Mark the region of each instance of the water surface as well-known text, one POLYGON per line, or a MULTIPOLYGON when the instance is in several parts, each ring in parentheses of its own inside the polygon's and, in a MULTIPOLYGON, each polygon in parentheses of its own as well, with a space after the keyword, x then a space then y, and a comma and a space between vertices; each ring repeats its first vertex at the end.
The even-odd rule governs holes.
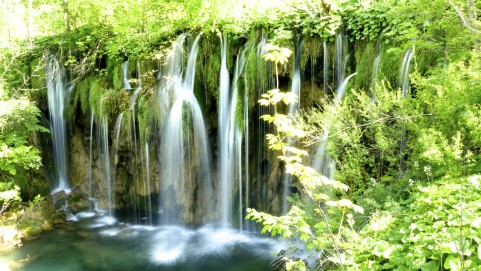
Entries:
POLYGON ((87 214, 75 222, 71 221, 52 231, 47 232, 32 240, 25 241, 23 246, 12 252, 0 256, 0 261, 9 266, 11 270, 42 271, 113 270, 117 271, 130 270, 161 270, 172 271, 176 270, 195 271, 254 271, 269 270, 269 264, 278 248, 276 242, 253 233, 244 233, 231 229, 220 229, 213 226, 205 226, 195 230, 178 227, 158 227, 131 225, 117 222, 114 218, 106 216, 97 217, 87 214))

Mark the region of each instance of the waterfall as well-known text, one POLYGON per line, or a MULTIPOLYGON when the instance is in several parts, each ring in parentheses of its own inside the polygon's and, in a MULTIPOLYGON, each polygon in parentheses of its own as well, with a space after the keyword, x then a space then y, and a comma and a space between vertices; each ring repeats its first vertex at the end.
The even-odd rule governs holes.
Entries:
POLYGON ((123 89, 132 89, 132 88, 129 81, 128 74, 128 61, 125 61, 125 62, 121 64, 122 74, 123 76, 122 81, 123 89))
POLYGON ((341 84, 344 80, 345 64, 347 60, 347 57, 345 57, 345 53, 343 35, 340 31, 337 35, 335 43, 336 50, 335 51, 335 69, 336 73, 335 76, 336 76, 335 80, 337 89, 341 84))
POLYGON ((230 100, 229 74, 227 68, 227 62, 226 58, 227 48, 227 39, 225 35, 221 43, 221 65, 220 76, 219 99, 219 114, 218 118, 219 124, 219 134, 218 139, 220 148, 219 153, 220 159, 219 157, 220 164, 219 168, 221 191, 221 195, 220 199, 221 203, 221 223, 224 228, 232 221, 231 203, 232 198, 231 194, 232 182, 232 175, 229 158, 232 152, 229 149, 229 138, 228 123, 230 100))
MULTIPOLYGON (((322 136, 320 144, 315 154, 312 166, 319 172, 330 179, 334 178, 335 165, 335 161, 326 153, 326 144, 328 139, 329 133, 331 126, 332 118, 331 118, 325 128, 322 136)), ((333 113, 344 96, 347 85, 349 81, 356 73, 353 73, 343 80, 338 88, 337 88, 332 107, 333 113)))
POLYGON ((64 190, 68 190, 69 186, 67 168, 67 139, 64 115, 64 104, 70 89, 67 89, 66 76, 64 67, 60 65, 57 59, 52 55, 47 58, 46 68, 48 104, 50 119, 50 127, 52 136, 53 148, 53 156, 55 168, 54 182, 52 186, 52 191, 64 190))
POLYGON ((185 75, 182 81, 181 61, 183 55, 181 50, 186 36, 181 34, 174 45, 174 49, 169 56, 166 76, 165 89, 160 91, 162 93, 169 92, 169 96, 174 98, 164 129, 164 146, 161 154, 160 205, 162 209, 161 218, 161 223, 165 225, 181 225, 191 219, 188 212, 201 205, 204 213, 212 212, 212 193, 210 163, 207 134, 201 110, 193 91, 194 85, 196 59, 198 51, 198 43, 200 39, 200 34, 195 40, 190 51, 185 75), (202 195, 201 204, 194 202, 195 183, 197 183, 198 194, 202 195))
MULTIPOLYGON (((409 89, 409 75, 410 65, 414 52, 414 48, 408 48, 405 53, 401 65, 399 78, 400 82, 399 81, 402 93, 402 97, 405 98, 407 97, 409 89)), ((404 153, 406 146, 406 127, 404 121, 401 133, 400 144, 400 175, 402 176, 404 173, 404 153)))
POLYGON ((152 191, 151 187, 150 174, 150 166, 149 149, 149 145, 146 141, 145 146, 145 175, 145 179, 146 177, 145 183, 147 190, 147 197, 146 208, 147 214, 146 218, 149 225, 153 225, 152 201, 151 197, 152 191))
MULTIPOLYGON (((113 197, 113 188, 115 188, 116 181, 117 175, 117 166, 119 162, 119 156, 118 152, 119 148, 120 134, 123 117, 123 113, 122 111, 117 118, 113 133, 112 145, 113 147, 113 156, 112 167, 113 171, 111 176, 110 179, 110 186, 109 184, 110 190, 107 192, 110 193, 109 199, 110 201, 110 206, 108 207, 112 208, 113 202, 112 203, 113 197)), ((110 215, 112 215, 111 212, 110 210, 110 215)))
MULTIPOLYGON (((245 178, 244 197, 245 198, 244 203, 244 208, 241 207, 241 222, 245 215, 244 210, 250 207, 249 202, 249 164, 249 159, 250 155, 249 150, 249 106, 248 91, 247 87, 245 87, 244 92, 244 144, 245 148, 244 157, 244 174, 245 178)), ((248 79, 246 75, 243 80, 245 80, 244 85, 247 86, 247 81, 248 79)), ((243 231, 243 226, 239 228, 243 231)))
MULTIPOLYGON (((347 85, 351 77, 355 75, 355 73, 350 75, 346 78, 344 78, 345 68, 347 64, 348 58, 346 55, 345 43, 343 34, 341 32, 337 34, 335 42, 335 56, 334 67, 335 71, 334 78, 334 82, 336 82, 336 91, 334 97, 333 103, 331 108, 334 112, 338 104, 344 96, 347 85)), ((324 130, 318 147, 315 153, 312 163, 312 167, 322 174, 332 179, 334 178, 335 166, 335 162, 326 152, 326 143, 329 136, 329 131, 331 127, 332 117, 328 122, 324 130)), ((323 43, 324 55, 324 88, 327 89, 327 47, 326 42, 323 43)))
POLYGON ((323 41, 323 86, 324 98, 328 93, 328 71, 328 57, 327 42, 325 41, 323 41))
POLYGON ((414 51, 413 47, 406 50, 406 51, 403 58, 400 70, 400 85, 402 92, 402 97, 406 97, 408 93, 409 87, 409 75, 410 65, 413 55, 414 51))
MULTIPOLYGON (((117 165, 119 161, 118 154, 119 145, 120 135, 120 130, 124 113, 122 112, 117 118, 116 123, 114 128, 114 132, 113 136, 114 140, 114 163, 112 164, 117 165)), ((115 176, 115 174, 112 175, 115 176)))
POLYGON ((240 76, 242 74, 245 64, 245 56, 248 49, 247 45, 238 55, 231 90, 229 87, 229 74, 227 70, 226 60, 227 44, 227 39, 225 36, 222 42, 221 60, 220 83, 219 118, 219 130, 220 150, 219 152, 221 184, 221 224, 223 228, 231 225, 234 217, 233 212, 234 201, 235 181, 237 181, 239 226, 242 228, 243 214, 243 189, 242 184, 243 180, 242 175, 242 150, 243 134, 236 114, 244 110, 237 110, 239 103, 238 85, 240 76))
POLYGON ((93 198, 93 193, 92 189, 93 181, 93 151, 93 133, 94 123, 94 119, 95 113, 94 115, 94 110, 92 109, 90 121, 90 128, 89 147, 89 166, 88 170, 89 184, 89 198, 93 198))
POLYGON ((377 82, 377 76, 379 68, 379 66, 381 58, 381 43, 379 42, 377 42, 376 49, 376 56, 374 60, 373 65, 371 77, 371 88, 373 96, 375 95, 375 90, 377 82))
POLYGON ((111 173, 110 154, 108 134, 108 119, 107 115, 102 115, 99 121, 98 138, 98 147, 99 159, 101 159, 100 163, 102 172, 102 177, 105 184, 106 191, 100 191, 108 194, 102 196, 106 197, 106 202, 108 214, 110 216, 112 216, 113 206, 112 186, 111 179, 111 173))
POLYGON ((294 67, 294 71, 292 79, 291 88, 291 93, 295 94, 298 98, 298 102, 294 104, 290 104, 288 112, 291 116, 292 115, 297 112, 300 108, 301 100, 301 85, 300 64, 301 56, 303 45, 303 41, 298 39, 296 49, 294 67))
MULTIPOLYGON (((131 150, 131 162, 134 166, 133 167, 133 178, 134 182, 133 184, 134 192, 134 196, 132 200, 133 209, 132 210, 133 216, 133 220, 139 223, 140 221, 140 211, 137 206, 138 200, 138 192, 137 190, 139 186, 137 185, 140 177, 136 166, 139 158, 142 162, 143 156, 138 154, 138 139, 137 137, 138 133, 137 120, 136 105, 138 96, 142 88, 142 82, 140 77, 141 72, 139 63, 137 63, 137 73, 139 76, 137 79, 137 85, 134 89, 130 101, 130 107, 129 107, 131 119, 130 118, 131 125, 129 134, 132 141, 133 147, 131 150)), ((142 149, 139 150, 142 152, 142 149)))

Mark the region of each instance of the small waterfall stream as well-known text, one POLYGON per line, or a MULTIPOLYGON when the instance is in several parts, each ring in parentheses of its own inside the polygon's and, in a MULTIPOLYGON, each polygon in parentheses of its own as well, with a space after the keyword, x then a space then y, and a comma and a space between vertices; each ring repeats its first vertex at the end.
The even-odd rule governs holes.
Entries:
POLYGON ((95 112, 94 114, 94 109, 92 109, 90 119, 90 127, 89 146, 89 159, 88 176, 89 180, 88 191, 89 198, 93 198, 93 188, 92 190, 93 182, 93 138, 94 122, 95 112))
MULTIPOLYGON (((344 79, 345 68, 348 60, 348 55, 346 55, 346 48, 344 35, 341 32, 337 34, 335 42, 335 56, 334 67, 335 73, 334 78, 334 82, 336 82, 336 89, 331 110, 334 112, 337 106, 344 96, 347 85, 351 77, 355 75, 355 72, 344 79)), ((325 176, 331 179, 334 179, 335 166, 335 162, 326 152, 326 147, 332 120, 329 120, 323 132, 320 142, 320 144, 315 152, 313 161, 312 162, 312 167, 325 176)), ((324 54, 324 69, 325 67, 324 76, 327 72, 327 49, 325 41, 323 44, 324 54)), ((327 84, 325 79, 324 84, 324 88, 327 88, 327 84)))
MULTIPOLYGON (((335 162, 326 152, 326 145, 328 140, 331 123, 329 122, 326 126, 323 132, 321 139, 320 144, 316 151, 312 165, 312 167, 325 176, 331 179, 335 178, 334 177, 335 167, 335 162)), ((344 96, 347 85, 349 81, 356 73, 353 73, 343 80, 340 86, 337 88, 332 107, 333 113, 344 96)))
POLYGON ((52 54, 47 59, 46 67, 48 103, 50 118, 50 127, 52 136, 53 148, 53 154, 55 169, 54 182, 52 185, 52 191, 65 190, 69 189, 67 166, 67 135, 64 116, 64 109, 67 95, 70 91, 69 87, 66 81, 66 74, 64 68, 52 54))
MULTIPOLYGON (((403 58, 400 69, 399 82, 401 88, 402 94, 402 98, 407 98, 409 93, 409 78, 410 64, 412 60, 414 53, 414 48, 410 48, 405 51, 403 58)), ((406 148, 406 126, 403 120, 403 125, 401 133, 400 142, 400 152, 399 159, 400 171, 399 173, 401 177, 404 173, 405 167, 405 163, 404 152, 406 148)))
POLYGON ((219 135, 218 139, 220 148, 219 153, 219 169, 221 192, 220 200, 221 202, 221 223, 222 227, 227 227, 232 221, 231 201, 232 199, 231 195, 232 183, 232 172, 230 168, 230 163, 229 158, 232 152, 229 148, 229 121, 230 99, 230 82, 229 73, 227 67, 227 38, 225 35, 221 43, 221 65, 220 76, 219 99, 219 135))
POLYGON ((128 74, 128 69, 129 63, 130 62, 126 61, 125 62, 121 64, 121 68, 123 77, 122 80, 122 84, 124 89, 132 89, 132 88, 130 84, 128 74))
POLYGON ((325 41, 323 41, 323 91, 324 97, 328 94, 329 74, 328 53, 327 46, 327 42, 325 41))
POLYGON ((379 66, 381 58, 381 43, 379 42, 377 42, 376 47, 376 56, 374 60, 373 65, 371 77, 371 91, 373 96, 375 95, 375 91, 377 82, 377 78, 378 74, 379 66))
POLYGON ((108 119, 106 115, 101 115, 99 122, 99 126, 97 139, 98 141, 98 149, 99 157, 101 160, 102 179, 104 183, 105 190, 102 192, 107 194, 102 196, 100 197, 106 199, 106 203, 108 215, 111 216, 113 215, 113 198, 111 178, 110 147, 109 146, 108 119))
POLYGON ((402 96, 403 98, 407 97, 409 89, 409 78, 410 64, 414 53, 414 49, 412 48, 408 48, 410 49, 407 49, 404 55, 401 65, 399 79, 400 77, 400 81, 399 84, 401 88, 402 92, 402 96))

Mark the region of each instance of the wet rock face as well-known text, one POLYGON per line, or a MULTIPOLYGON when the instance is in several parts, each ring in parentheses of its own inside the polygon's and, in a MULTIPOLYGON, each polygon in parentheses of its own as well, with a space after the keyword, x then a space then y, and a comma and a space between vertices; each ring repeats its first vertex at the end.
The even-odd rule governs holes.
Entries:
POLYGON ((70 185, 76 187, 80 187, 84 191, 88 191, 89 177, 88 178, 89 163, 88 144, 86 146, 86 142, 88 143, 88 138, 84 139, 77 129, 72 135, 70 142, 70 153, 69 160, 70 158, 69 169, 70 185))

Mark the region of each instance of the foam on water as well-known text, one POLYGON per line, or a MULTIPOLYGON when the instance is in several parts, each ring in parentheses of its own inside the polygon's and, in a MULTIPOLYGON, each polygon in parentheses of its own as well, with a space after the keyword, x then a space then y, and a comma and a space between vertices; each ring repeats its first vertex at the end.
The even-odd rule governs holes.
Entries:
POLYGON ((151 260, 156 263, 165 264, 169 264, 174 263, 183 259, 185 254, 184 252, 186 248, 187 243, 191 236, 191 232, 179 227, 161 227, 159 232, 153 237, 154 243, 151 255, 151 260))
POLYGON ((97 228, 114 225, 117 221, 115 217, 111 216, 100 216, 99 218, 95 219, 93 223, 90 227, 91 228, 97 228))

